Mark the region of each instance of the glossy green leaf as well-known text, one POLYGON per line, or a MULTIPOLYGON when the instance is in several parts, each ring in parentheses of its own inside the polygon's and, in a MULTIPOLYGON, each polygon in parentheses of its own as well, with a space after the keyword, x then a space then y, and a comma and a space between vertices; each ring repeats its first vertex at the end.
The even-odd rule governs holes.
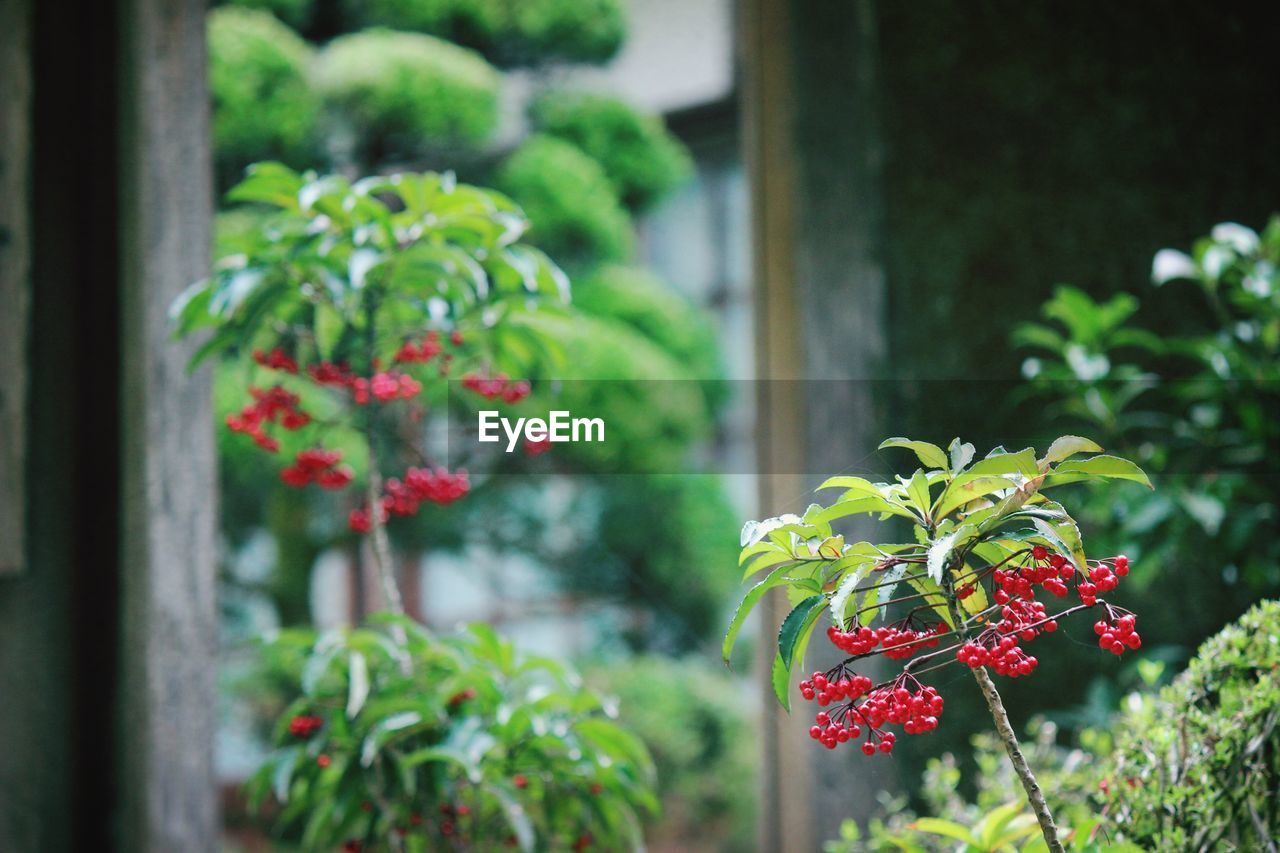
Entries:
POLYGON ((1103 448, 1091 440, 1083 437, 1071 435, 1066 435, 1058 438, 1052 443, 1039 463, 1041 471, 1046 471, 1051 466, 1080 453, 1101 453, 1103 448))
POLYGON ((367 661, 363 653, 352 651, 349 656, 348 677, 348 695, 345 709, 347 718, 354 718, 364 706, 370 691, 370 685, 367 661))
POLYGON ((775 569, 750 589, 739 604, 731 620, 722 645, 722 656, 726 665, 730 663, 731 653, 737 636, 750 613, 769 590, 788 582, 787 574, 792 567, 788 564, 775 569))
POLYGON ((1093 477, 1128 480, 1139 483, 1149 488, 1153 488, 1149 479, 1139 466, 1128 460, 1118 457, 1106 455, 1099 455, 1087 459, 1064 462, 1053 469, 1051 476, 1056 480, 1058 475, 1080 474, 1093 477))
POLYGON ((895 437, 886 440, 879 445, 879 449, 896 448, 904 448, 912 450, 924 465, 930 468, 945 469, 949 468, 949 460, 947 454, 938 446, 927 442, 895 437))

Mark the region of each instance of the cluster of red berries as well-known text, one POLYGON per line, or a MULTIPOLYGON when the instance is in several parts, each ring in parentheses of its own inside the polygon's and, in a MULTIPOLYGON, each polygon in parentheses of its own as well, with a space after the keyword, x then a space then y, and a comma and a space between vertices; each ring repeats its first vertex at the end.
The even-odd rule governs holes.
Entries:
POLYGON ((525 439, 523 447, 524 451, 527 456, 536 456, 549 451, 553 445, 549 437, 538 441, 534 441, 529 439, 525 439))
POLYGON ((517 403, 525 399, 531 391, 531 384, 526 380, 514 381, 504 374, 498 374, 491 378, 487 378, 477 373, 469 372, 462 379, 463 386, 489 400, 500 399, 509 404, 517 403))
POLYGON ((394 361, 404 363, 426 364, 442 353, 444 348, 437 331, 431 331, 421 342, 416 344, 412 341, 405 341, 393 357, 394 361))
POLYGON ((996 624, 996 629, 1002 634, 1015 634, 1025 641, 1030 641, 1043 632, 1054 632, 1058 628, 1056 621, 1048 618, 1045 605, 1035 600, 1014 599, 1001 607, 1001 621, 996 624))
POLYGON ((1026 655, 1020 647, 1016 638, 1012 636, 999 637, 995 632, 986 632, 978 640, 965 642, 956 652, 956 660, 975 669, 982 666, 991 666, 997 674, 1012 677, 1026 676, 1032 673, 1038 664, 1038 660, 1033 656, 1026 655))
POLYGON ((862 625, 850 631, 842 631, 834 625, 828 628, 827 636, 836 647, 853 656, 869 655, 879 645, 886 657, 897 660, 907 658, 922 649, 936 647, 940 637, 949 631, 942 623, 917 631, 906 621, 895 626, 884 626, 874 629, 862 625))
POLYGON ((996 570, 992 576, 997 588, 993 597, 998 604, 1004 604, 1013 598, 1032 599, 1037 585, 1057 597, 1065 597, 1068 593, 1067 581, 1077 573, 1062 555, 1049 553, 1044 546, 1034 546, 1031 550, 1031 564, 1007 570, 996 570))
POLYGON ((1109 566, 1104 562, 1099 562, 1091 566, 1088 573, 1089 582, 1082 582, 1077 585, 1077 591, 1083 604, 1091 606, 1095 604, 1097 594, 1109 592, 1118 586, 1119 578, 1127 575, 1129 571, 1129 562, 1127 556, 1121 555, 1114 558, 1109 566))
POLYGON ((250 435, 259 447, 274 453, 280 448, 279 441, 265 432, 263 426, 278 423, 287 430, 298 430, 311 422, 310 416, 299 408, 300 397, 278 385, 265 390, 253 386, 250 391, 254 401, 247 405, 237 414, 228 415, 225 422, 231 431, 250 435))
POLYGON ((811 701, 816 700, 821 708, 841 699, 855 699, 867 693, 872 687, 872 680, 865 676, 854 674, 844 674, 842 669, 832 673, 829 679, 827 674, 819 672, 814 673, 811 681, 802 681, 798 687, 804 699, 811 701))
POLYGON ((291 718, 288 728, 290 735, 300 738, 308 738, 321 728, 324 722, 323 718, 313 715, 298 715, 291 718))
POLYGON ((354 477, 354 472, 348 465, 340 464, 341 452, 336 450, 326 450, 322 448, 313 448, 300 451, 296 454, 295 463, 281 470, 280 477, 283 482, 294 487, 301 488, 313 483, 327 489, 340 489, 348 485, 354 477))
POLYGON ((1098 621, 1094 626, 1094 630, 1099 638, 1098 643, 1100 648, 1120 656, 1126 648, 1137 650, 1141 645, 1141 636, 1135 631, 1136 617, 1131 614, 1125 614, 1113 623, 1109 623, 1105 620, 1098 621))
POLYGON ((262 366, 296 375, 299 369, 296 361, 292 358, 280 347, 276 347, 269 353, 259 349, 253 351, 253 358, 256 363, 262 366))
MULTIPOLYGON (((402 479, 389 478, 385 485, 384 493, 379 503, 380 520, 384 521, 391 516, 408 516, 416 513, 421 503, 428 502, 444 505, 457 500, 466 495, 470 488, 468 473, 464 468, 451 472, 444 468, 409 468, 402 479)), ((355 532, 368 533, 372 528, 372 521, 367 507, 352 510, 348 518, 349 527, 355 532)))
POLYGON ((919 734, 934 730, 938 725, 938 717, 943 711, 944 701, 934 687, 921 685, 911 676, 905 673, 893 684, 884 686, 872 691, 857 709, 858 713, 871 727, 878 729, 887 723, 901 725, 906 734, 919 734), (907 686, 909 682, 916 688, 914 692, 907 686))

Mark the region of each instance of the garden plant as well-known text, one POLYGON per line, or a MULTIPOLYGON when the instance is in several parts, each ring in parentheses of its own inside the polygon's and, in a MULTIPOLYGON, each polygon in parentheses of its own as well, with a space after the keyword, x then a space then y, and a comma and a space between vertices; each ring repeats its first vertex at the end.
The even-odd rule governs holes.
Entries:
POLYGON ((946 700, 921 677, 955 664, 971 669, 1049 850, 1064 850, 1058 828, 1040 786, 1023 753, 989 669, 1010 679, 1032 675, 1038 663, 1027 647, 1043 635, 1056 632, 1065 617, 1090 612, 1097 645, 1115 655, 1141 646, 1135 615, 1105 599, 1131 570, 1127 556, 1088 559, 1078 526, 1063 505, 1047 496, 1050 489, 1089 480, 1127 480, 1151 487, 1146 475, 1129 460, 1104 454, 1098 444, 1079 436, 1062 436, 1040 456, 1031 448, 1012 453, 1000 447, 975 462, 975 447, 956 439, 947 450, 928 442, 893 438, 880 447, 912 450, 922 466, 892 483, 877 483, 855 476, 833 476, 818 489, 840 489, 840 496, 830 505, 813 504, 803 513, 747 523, 742 534, 744 577, 767 573, 746 594, 732 620, 722 648, 726 662, 748 614, 770 590, 783 588, 794 606, 780 626, 771 679, 777 700, 789 709, 793 673, 801 671, 811 635, 828 613, 827 638, 846 657, 831 668, 804 676, 797 684, 802 697, 819 705, 809 734, 828 749, 855 743, 866 756, 892 752, 897 736, 891 725, 912 736, 937 728, 946 700), (857 514, 908 520, 916 541, 905 543, 848 543, 831 525, 857 514), (875 655, 894 662, 895 674, 877 683, 867 673, 866 662, 875 655))
POLYGON ((554 348, 525 320, 533 314, 560 311, 568 299, 568 279, 544 253, 519 241, 529 225, 519 207, 501 194, 458 183, 448 174, 408 173, 357 181, 297 173, 278 163, 256 164, 230 197, 271 211, 236 254, 222 258, 211 278, 191 286, 172 307, 177 334, 209 333, 193 361, 216 355, 243 363, 246 399, 226 420, 227 429, 262 452, 287 487, 349 495, 349 527, 365 537, 388 612, 367 628, 324 633, 284 631, 268 647, 268 657, 295 693, 275 728, 276 750, 254 778, 256 794, 275 793, 282 824, 308 847, 334 845, 400 850, 479 848, 508 844, 525 849, 614 849, 639 843, 639 814, 655 807, 652 763, 642 743, 609 719, 605 704, 556 661, 521 655, 484 625, 459 638, 437 638, 404 617, 387 535, 388 521, 461 499, 471 488, 469 473, 432 461, 427 429, 451 393, 499 406, 518 405, 532 388, 512 372, 554 357, 554 348))

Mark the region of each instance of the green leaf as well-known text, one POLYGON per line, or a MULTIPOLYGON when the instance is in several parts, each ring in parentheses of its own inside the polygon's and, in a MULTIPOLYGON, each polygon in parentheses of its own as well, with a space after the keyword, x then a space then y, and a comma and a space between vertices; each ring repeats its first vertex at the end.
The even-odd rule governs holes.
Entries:
POLYGON ((260 162, 250 166, 246 178, 227 192, 228 201, 256 202, 296 211, 299 207, 297 195, 303 184, 302 176, 278 162, 260 162))
POLYGON ((918 468, 906 486, 908 497, 923 519, 929 520, 930 516, 929 512, 932 501, 931 500, 928 477, 923 469, 918 468))
POLYGON ((862 495, 878 497, 882 495, 881 487, 863 478, 852 476, 838 476, 827 479, 814 491, 819 491, 831 488, 839 488, 854 492, 862 495))
POLYGON ((352 651, 349 657, 349 668, 348 675, 349 683, 346 707, 346 716, 353 719, 363 707, 369 695, 370 685, 366 658, 361 652, 352 651))
POLYGON ((1059 465, 1050 472, 1055 479, 1053 484, 1057 485, 1056 479, 1058 475, 1082 474, 1088 477, 1096 477, 1134 481, 1152 489, 1153 487, 1149 479, 1139 466, 1129 460, 1109 455, 1101 455, 1086 459, 1067 462, 1059 465))
POLYGON ((930 578, 910 577, 906 580, 913 588, 923 596, 924 603, 931 607, 943 622, 951 628, 955 627, 943 593, 940 586, 930 578))
POLYGON ((275 766, 271 776, 272 782, 272 789, 278 802, 283 804, 288 801, 293 773, 302 754, 302 747, 291 747, 281 751, 277 756, 275 766))
POLYGON ((847 573, 838 586, 830 601, 830 612, 837 625, 843 627, 847 617, 846 611, 847 605, 857 586, 865 577, 875 563, 871 561, 866 561, 847 573))
POLYGON ((322 359, 333 359, 337 357, 336 349, 347 323, 346 318, 335 308, 327 302, 318 302, 315 307, 314 330, 317 348, 322 359))
POLYGON ((784 621, 778 635, 778 651, 773 664, 772 679, 775 695, 782 706, 789 711, 789 683, 792 670, 796 662, 802 662, 812 630, 826 603, 825 596, 818 594, 805 599, 790 612, 784 621))
POLYGON ((971 834, 966 827, 956 822, 940 818, 922 817, 907 826, 908 828, 929 834, 953 839, 969 845, 977 849, 982 849, 980 841, 971 834))
POLYGON ((964 524, 947 534, 940 537, 930 544, 926 559, 926 570, 928 577, 940 584, 948 561, 957 545, 965 543, 975 535, 976 531, 972 525, 964 524))
POLYGON ((423 719, 422 715, 415 711, 406 711, 391 716, 381 720, 371 728, 369 733, 363 741, 360 759, 361 766, 370 767, 379 749, 386 743, 390 736, 396 732, 421 723, 423 719))
POLYGON ((977 450, 972 443, 962 443, 957 436, 949 447, 950 469, 953 474, 959 474, 973 459, 977 450))
POLYGON ((826 605, 826 595, 816 594, 801 601, 788 615, 784 620, 778 634, 778 649, 786 667, 790 670, 796 662, 795 658, 798 644, 802 635, 807 634, 826 605))
POLYGON ((792 567, 788 564, 776 569, 749 590, 740 603, 731 620, 722 645, 722 654, 725 664, 729 664, 733 647, 743 624, 750 613, 768 591, 787 582, 786 572, 792 567))
POLYGON ((1071 435, 1065 435, 1058 438, 1052 443, 1039 463, 1040 472, 1047 471, 1050 466, 1079 453, 1101 453, 1103 448, 1091 440, 1083 437, 1071 435))
POLYGON ((776 699, 785 710, 790 711, 790 670, 783 664, 780 654, 776 654, 771 668, 771 683, 776 699))
POLYGON ((885 440, 880 444, 878 449, 883 449, 899 447, 912 450, 926 467, 937 469, 946 469, 950 466, 947 454, 939 446, 926 442, 897 437, 885 440))
POLYGON ((991 476, 985 477, 968 478, 963 483, 959 480, 952 481, 940 496, 933 514, 935 521, 945 518, 952 512, 977 499, 1015 485, 1008 477, 991 476))

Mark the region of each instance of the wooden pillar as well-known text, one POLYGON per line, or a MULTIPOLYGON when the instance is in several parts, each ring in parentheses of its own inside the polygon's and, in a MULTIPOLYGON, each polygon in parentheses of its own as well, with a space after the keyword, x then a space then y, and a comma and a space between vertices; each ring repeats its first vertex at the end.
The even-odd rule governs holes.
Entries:
POLYGON ((122 471, 122 707, 120 734, 123 781, 123 847, 132 850, 214 850, 219 846, 212 753, 215 719, 216 633, 214 542, 216 515, 213 427, 208 368, 190 376, 185 366, 195 344, 174 345, 167 312, 170 302, 188 284, 208 274, 213 209, 203 0, 121 0, 118 12, 121 43, 119 175, 122 343, 121 386, 123 414, 122 471))
MULTIPOLYGON (((883 268, 879 258, 881 215, 874 11, 872 0, 836 4, 822 0, 741 0, 740 54, 742 77, 745 158, 752 187, 753 243, 757 320, 757 400, 761 514, 803 511, 821 477, 864 461, 876 445, 875 385, 884 348, 885 297, 883 268)), ((779 594, 762 607, 763 626, 758 674, 764 692, 764 784, 761 814, 761 850, 817 851, 824 840, 834 837, 843 817, 866 817, 874 803, 873 791, 891 781, 891 773, 819 749, 809 738, 802 704, 789 716, 773 700, 766 675, 774 653, 772 634, 786 613, 787 601, 779 594)))

